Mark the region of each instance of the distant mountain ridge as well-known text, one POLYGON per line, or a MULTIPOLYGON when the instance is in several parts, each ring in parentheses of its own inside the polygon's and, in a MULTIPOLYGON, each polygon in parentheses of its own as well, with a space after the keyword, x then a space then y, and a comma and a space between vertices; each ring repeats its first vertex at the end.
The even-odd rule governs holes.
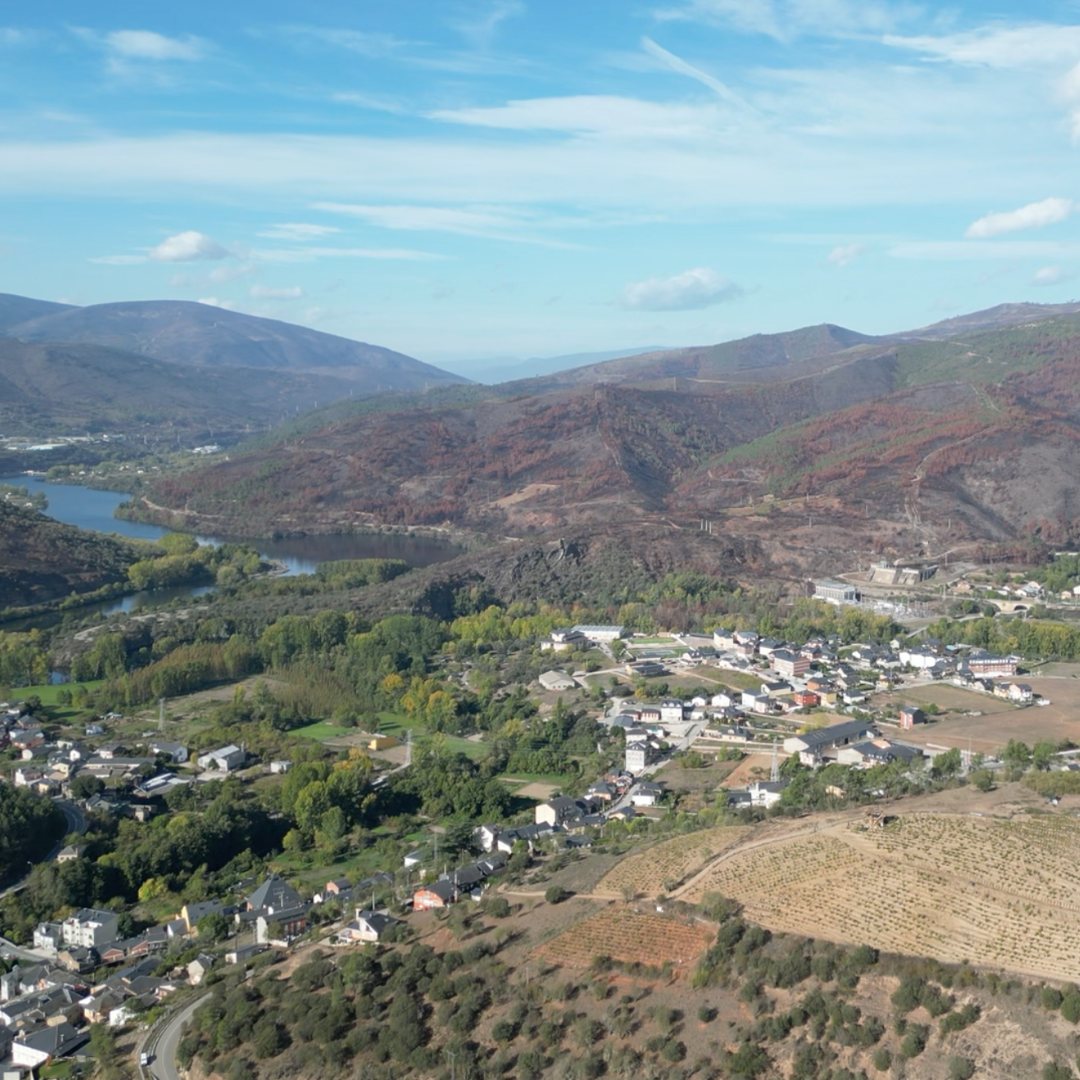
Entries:
POLYGON ((33 299, 15 295, 0 293, 0 335, 7 335, 10 328, 47 315, 57 314, 70 309, 71 305, 33 299))
POLYGON ((653 346, 598 351, 532 358, 523 361, 500 359, 459 363, 448 365, 456 373, 487 385, 497 384, 553 374, 569 369, 598 364, 608 360, 667 351, 664 346, 653 346))
POLYGON ((328 374, 363 382, 367 391, 422 389, 426 386, 466 382, 463 378, 394 351, 284 322, 243 314, 189 301, 137 301, 68 308, 48 312, 2 327, 3 334, 29 343, 64 342, 104 346, 164 361, 212 367, 240 367, 328 374))
POLYGON ((467 385, 468 380, 392 350, 279 321, 246 315, 188 301, 141 301, 77 307, 0 293, 0 420, 4 434, 40 433, 44 427, 57 434, 110 429, 138 433, 153 440, 156 435, 225 438, 226 442, 328 403, 389 393, 424 392, 433 388, 467 385))
POLYGON ((354 385, 349 379, 280 371, 260 371, 255 379, 249 369, 230 367, 197 369, 96 345, 64 343, 27 343, 17 339, 0 337, 0 431, 8 435, 40 433, 44 428, 57 433, 115 430, 144 435, 154 441, 184 436, 197 440, 239 437, 254 426, 263 427, 335 397, 346 397, 354 385))

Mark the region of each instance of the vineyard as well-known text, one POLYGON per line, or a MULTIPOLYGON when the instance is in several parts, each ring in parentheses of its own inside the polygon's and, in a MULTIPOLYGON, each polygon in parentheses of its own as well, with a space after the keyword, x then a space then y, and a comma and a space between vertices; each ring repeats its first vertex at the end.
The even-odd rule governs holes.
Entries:
POLYGON ((708 944, 712 936, 705 926, 683 923, 661 915, 638 913, 630 909, 609 907, 578 924, 538 948, 533 954, 547 962, 567 967, 587 968, 596 956, 605 956, 624 964, 641 964, 657 968, 669 963, 677 971, 686 969, 694 963, 708 944))
POLYGON ((741 901, 749 919, 774 929, 956 962, 964 960, 1052 978, 1075 979, 1080 951, 1080 821, 1052 815, 1032 815, 1009 820, 923 813, 906 816, 886 828, 869 830, 854 823, 838 824, 827 830, 732 855, 695 879, 681 898, 693 902, 712 890, 741 901))
POLYGON ((622 860, 601 880, 594 890, 595 894, 617 898, 628 893, 632 896, 654 897, 663 892, 669 892, 692 873, 706 864, 710 858, 735 843, 749 831, 743 827, 721 827, 692 833, 661 842, 645 851, 622 860))

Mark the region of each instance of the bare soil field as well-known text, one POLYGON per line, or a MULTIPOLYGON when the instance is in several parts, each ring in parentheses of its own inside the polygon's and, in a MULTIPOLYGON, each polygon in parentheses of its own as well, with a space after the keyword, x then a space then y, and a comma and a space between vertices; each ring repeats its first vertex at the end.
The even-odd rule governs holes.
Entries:
POLYGON ((689 971, 714 935, 706 924, 685 922, 663 915, 640 912, 628 908, 609 906, 538 948, 534 954, 545 961, 567 967, 587 968, 596 956, 608 956, 621 963, 638 963, 655 967, 668 963, 678 972, 689 971))
POLYGON ((1037 741, 1059 741, 1070 739, 1080 743, 1080 682, 1067 678, 1041 678, 1025 676, 1018 680, 1031 685, 1034 695, 1049 698, 1051 705, 1019 707, 992 696, 949 685, 932 685, 876 698, 875 704, 937 704, 940 709, 956 710, 930 723, 902 733, 904 740, 916 745, 968 748, 978 752, 991 753, 1003 747, 1011 739, 1018 739, 1030 745, 1037 741), (970 716, 966 712, 978 712, 984 715, 970 716))
POLYGON ((540 782, 530 782, 515 790, 514 794, 518 797, 544 802, 550 799, 555 791, 559 790, 558 785, 540 782))
POLYGON ((757 779, 768 779, 772 762, 772 754, 748 754, 720 783, 721 788, 730 789, 742 788, 757 779))
POLYGON ((674 894, 681 899, 696 902, 707 892, 715 891, 743 902, 748 918, 769 928, 902 953, 1001 968, 1038 977, 1073 979, 1077 976, 1080 947, 1080 821, 1068 814, 1022 811, 1005 816, 906 810, 885 828, 868 828, 856 814, 840 815, 782 827, 772 823, 733 845, 674 894))
POLYGON ((632 896, 654 897, 664 891, 670 891, 696 870, 702 867, 713 857, 744 837, 749 830, 745 827, 721 827, 693 832, 663 841, 624 859, 603 877, 592 891, 594 895, 616 898, 623 896, 626 889, 632 896))

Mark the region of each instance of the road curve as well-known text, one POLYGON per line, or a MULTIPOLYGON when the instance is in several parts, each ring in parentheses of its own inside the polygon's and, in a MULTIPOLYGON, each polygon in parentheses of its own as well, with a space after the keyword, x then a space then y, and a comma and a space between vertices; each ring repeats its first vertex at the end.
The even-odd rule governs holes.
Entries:
POLYGON ((189 1021, 197 1009, 208 1000, 211 994, 206 993, 191 1002, 169 1019, 156 1035, 144 1046, 144 1050, 152 1054, 154 1058, 146 1071, 157 1080, 182 1080, 176 1058, 178 1045, 182 1037, 184 1025, 189 1021))

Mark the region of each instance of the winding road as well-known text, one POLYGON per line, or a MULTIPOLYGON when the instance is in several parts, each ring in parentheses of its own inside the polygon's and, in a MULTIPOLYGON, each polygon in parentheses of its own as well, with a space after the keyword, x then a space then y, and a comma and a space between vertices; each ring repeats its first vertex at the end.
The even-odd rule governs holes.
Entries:
MULTIPOLYGON (((81 810, 73 803, 59 800, 55 803, 64 814, 67 827, 65 834, 42 862, 52 861, 64 847, 66 836, 73 834, 82 834, 88 826, 81 810)), ((39 963, 46 959, 52 959, 52 954, 25 949, 0 936, 0 951, 5 956, 10 956, 35 963, 39 963)), ((25 888, 29 880, 29 873, 24 878, 0 892, 0 899, 25 888)))
POLYGON ((160 1030, 152 1035, 143 1046, 142 1050, 152 1055, 152 1061, 145 1071, 157 1080, 182 1080, 180 1071, 177 1065, 177 1049, 183 1034, 183 1028, 198 1009, 211 995, 207 993, 197 998, 170 1017, 160 1030))

